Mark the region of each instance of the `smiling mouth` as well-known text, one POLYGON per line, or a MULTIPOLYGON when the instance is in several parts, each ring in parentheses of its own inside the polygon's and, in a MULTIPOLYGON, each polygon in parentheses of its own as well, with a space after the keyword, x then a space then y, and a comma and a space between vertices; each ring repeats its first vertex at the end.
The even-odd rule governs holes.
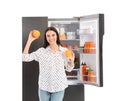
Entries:
POLYGON ((49 40, 49 42, 54 42, 54 40, 49 40))

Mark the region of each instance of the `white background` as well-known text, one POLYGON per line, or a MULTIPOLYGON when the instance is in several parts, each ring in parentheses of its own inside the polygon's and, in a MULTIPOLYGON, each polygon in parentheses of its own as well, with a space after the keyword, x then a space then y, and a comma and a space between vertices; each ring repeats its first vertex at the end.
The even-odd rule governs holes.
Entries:
POLYGON ((120 58, 119 60, 120 54, 120 44, 119 46, 120 40, 120 6, 118 2, 120 0, 65 0, 42 0, 44 1, 38 0, 24 0, 24 2, 15 0, 1 0, 0 3, 0 101, 22 101, 22 64, 21 60, 22 46, 22 16, 47 16, 50 18, 54 18, 58 17, 67 18, 75 16, 91 15, 92 14, 104 13, 105 15, 105 31, 103 43, 103 65, 104 87, 99 88, 99 87, 92 86, 88 85, 85 85, 85 101, 120 101, 120 58))

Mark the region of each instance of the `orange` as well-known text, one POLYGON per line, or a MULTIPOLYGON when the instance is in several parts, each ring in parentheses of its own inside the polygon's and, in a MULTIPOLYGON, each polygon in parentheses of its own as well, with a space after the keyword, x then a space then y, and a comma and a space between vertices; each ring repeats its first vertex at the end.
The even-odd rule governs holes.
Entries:
POLYGON ((40 31, 38 30, 33 30, 33 35, 32 33, 33 37, 37 38, 40 37, 40 31))
POLYGON ((72 56, 72 51, 70 50, 66 50, 65 52, 65 56, 68 57, 72 56))

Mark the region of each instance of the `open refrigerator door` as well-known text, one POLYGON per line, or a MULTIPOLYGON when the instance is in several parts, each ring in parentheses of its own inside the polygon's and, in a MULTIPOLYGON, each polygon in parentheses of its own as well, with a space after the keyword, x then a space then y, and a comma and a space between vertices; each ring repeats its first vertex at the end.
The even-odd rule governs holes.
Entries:
POLYGON ((75 68, 70 72, 66 72, 67 77, 69 85, 88 84, 94 85, 99 87, 103 86, 103 82, 102 57, 102 40, 104 32, 104 14, 94 14, 96 15, 91 15, 79 17, 70 18, 52 19, 48 19, 48 26, 52 26, 56 28, 58 31, 60 39, 62 46, 67 48, 71 50, 75 53, 75 68))

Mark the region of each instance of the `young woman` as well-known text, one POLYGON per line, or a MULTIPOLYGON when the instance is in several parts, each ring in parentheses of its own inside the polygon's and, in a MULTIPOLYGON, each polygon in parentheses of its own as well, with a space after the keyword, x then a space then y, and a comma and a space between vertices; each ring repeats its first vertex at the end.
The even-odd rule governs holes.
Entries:
POLYGON ((65 88, 67 88, 68 87, 66 74, 65 71, 65 70, 71 72, 74 67, 74 60, 75 56, 73 52, 71 57, 69 57, 69 62, 68 60, 64 53, 68 49, 63 47, 62 47, 60 43, 59 36, 57 30, 53 27, 49 27, 45 30, 44 39, 44 47, 39 48, 37 51, 30 53, 29 54, 29 49, 32 42, 37 39, 32 36, 32 30, 30 33, 25 47, 22 55, 22 60, 26 62, 31 62, 29 61, 35 60, 39 62, 40 74, 39 75, 39 95, 40 101, 61 101, 63 100, 65 88))

